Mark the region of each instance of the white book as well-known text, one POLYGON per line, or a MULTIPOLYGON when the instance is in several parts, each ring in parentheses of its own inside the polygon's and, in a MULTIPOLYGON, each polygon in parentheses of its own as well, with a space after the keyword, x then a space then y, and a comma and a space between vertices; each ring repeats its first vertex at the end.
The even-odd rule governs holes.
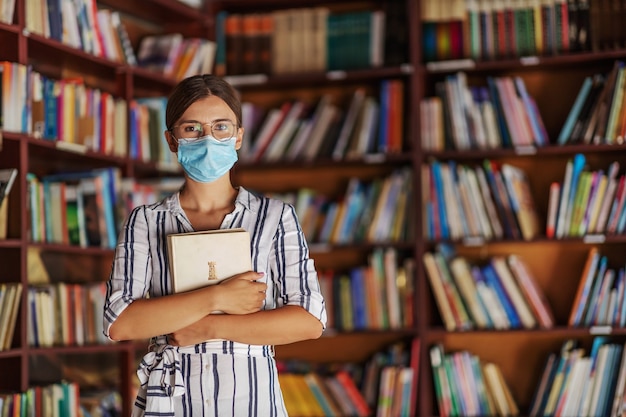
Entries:
POLYGON ((292 105, 289 111, 273 137, 266 150, 262 155, 261 159, 269 162, 279 160, 283 158, 289 145, 289 142, 293 137, 299 126, 298 122, 305 108, 305 103, 301 101, 295 101, 292 105))
POLYGON ((322 108, 319 118, 313 127, 305 148, 303 150, 303 155, 304 159, 310 161, 317 158, 323 143, 325 137, 334 119, 340 110, 333 104, 329 103, 322 108))
POLYGON ((537 321, 524 296, 514 278, 506 262, 505 258, 497 256, 493 258, 492 261, 494 268, 512 302, 514 307, 520 318, 520 320, 525 328, 529 329, 533 328, 537 325, 537 321))
POLYGON ((252 270, 250 242, 249 232, 240 228, 233 229, 223 229, 195 232, 171 234, 167 236, 169 270, 170 268, 172 288, 175 293, 188 291, 215 284, 235 275, 252 270))
POLYGON ((365 89, 359 88, 354 93, 350 103, 334 149, 332 155, 333 159, 339 160, 343 158, 348 147, 349 141, 357 124, 359 114, 363 105, 365 98, 365 89))

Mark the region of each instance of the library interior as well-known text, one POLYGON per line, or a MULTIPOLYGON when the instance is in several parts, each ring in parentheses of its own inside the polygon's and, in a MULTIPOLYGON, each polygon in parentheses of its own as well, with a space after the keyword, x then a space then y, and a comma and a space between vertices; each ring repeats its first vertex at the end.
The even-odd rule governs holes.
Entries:
MULTIPOLYGON (((626 416, 626 1, 617 0, 0 0, 0 417, 127 417, 136 409, 154 410, 137 394, 155 389, 144 374, 146 357, 194 348, 168 345, 166 335, 115 342, 103 329, 111 318, 112 267, 130 244, 127 223, 137 207, 152 206, 182 191, 191 180, 177 150, 183 140, 174 138, 168 98, 181 81, 200 74, 215 75, 234 87, 242 118, 219 127, 243 132, 229 177, 234 187, 283 202, 296 220, 302 257, 311 259, 312 270, 278 263, 266 276, 268 281, 292 266, 296 278, 316 288, 301 288, 297 294, 321 293, 326 324, 321 337, 269 346, 263 353, 276 368, 279 402, 291 417, 626 416)), ((192 251, 206 244, 188 241, 176 254, 190 258, 177 271, 173 248, 160 266, 163 272, 142 290, 154 297, 172 292, 174 275, 206 274, 206 259, 192 251)), ((209 266, 209 280, 222 262, 238 265, 223 278, 258 266, 257 260, 234 261, 225 245, 209 266)), ((266 291, 265 307, 287 305, 289 296, 277 277, 266 291)), ((174 371, 162 370, 164 400, 180 394, 174 371)), ((292 251, 278 227, 267 252, 292 251)), ((190 126, 198 138, 207 128, 215 136, 216 122, 190 126)), ((232 223, 226 228, 257 235, 258 230, 232 223)), ((230 237, 241 236, 256 254, 248 233, 227 233, 230 237)))

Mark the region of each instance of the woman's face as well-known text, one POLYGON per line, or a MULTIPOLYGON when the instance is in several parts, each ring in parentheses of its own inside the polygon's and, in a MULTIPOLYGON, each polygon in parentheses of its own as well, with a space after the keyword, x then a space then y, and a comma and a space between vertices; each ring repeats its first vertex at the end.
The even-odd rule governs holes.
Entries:
MULTIPOLYGON (((216 96, 210 96, 199 100, 190 105, 183 114, 180 119, 176 121, 175 125, 179 125, 183 123, 195 122, 203 124, 204 128, 208 132, 205 134, 210 134, 210 125, 213 121, 220 120, 230 120, 237 125, 236 115, 222 99, 216 96)), ((177 152, 177 142, 170 132, 166 131, 165 133, 171 152, 177 152)), ((240 150, 243 136, 243 128, 238 128, 235 149, 240 150)))

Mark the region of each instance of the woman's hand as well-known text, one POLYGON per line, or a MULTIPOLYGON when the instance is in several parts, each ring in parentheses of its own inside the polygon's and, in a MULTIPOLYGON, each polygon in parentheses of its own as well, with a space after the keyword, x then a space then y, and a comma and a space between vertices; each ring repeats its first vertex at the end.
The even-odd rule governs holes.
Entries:
MULTIPOLYGON (((215 286, 207 287, 215 291, 219 291, 217 306, 219 311, 228 314, 247 314, 259 311, 262 307, 265 300, 266 283, 256 281, 263 277, 264 273, 251 272, 236 275, 228 279, 223 281, 215 286)), ((190 325, 176 331, 168 335, 168 343, 177 346, 186 346, 200 343, 208 339, 212 338, 210 325, 211 320, 210 315, 190 325)))
POLYGON ((264 273, 259 273, 250 271, 232 277, 219 283, 216 289, 220 291, 216 303, 219 311, 229 314, 247 314, 259 311, 262 308, 265 298, 267 283, 256 281, 264 277, 264 273))

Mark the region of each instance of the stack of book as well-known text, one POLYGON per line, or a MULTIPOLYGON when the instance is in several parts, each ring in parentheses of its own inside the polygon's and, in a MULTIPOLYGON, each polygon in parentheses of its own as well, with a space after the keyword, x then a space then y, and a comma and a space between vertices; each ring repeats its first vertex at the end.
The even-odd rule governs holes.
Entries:
POLYGON ((370 181, 363 181, 355 177, 350 179, 346 192, 343 196, 333 199, 308 188, 304 188, 292 193, 268 194, 293 204, 301 222, 303 231, 309 242, 318 243, 345 244, 363 242, 373 243, 409 241, 412 237, 411 229, 406 226, 410 220, 409 214, 411 207, 413 194, 409 168, 401 168, 384 177, 378 177, 370 181))
POLYGON ((44 36, 82 50, 88 53, 114 61, 133 65, 137 63, 134 51, 119 12, 108 9, 98 9, 95 0, 58 1, 36 0, 29 0, 25 2, 26 8, 26 29, 30 32, 44 36))
POLYGON ((121 203, 119 196, 121 174, 118 167, 97 169, 64 174, 56 174, 38 178, 32 173, 27 174, 28 195, 29 203, 28 208, 30 237, 33 242, 45 242, 79 246, 84 247, 93 246, 114 249, 117 239, 117 234, 123 218, 118 209, 121 203))
POLYGON ((244 119, 245 127, 248 132, 240 154, 244 162, 308 161, 331 158, 337 160, 360 158, 372 154, 399 154, 406 148, 404 133, 404 94, 402 81, 396 80, 384 80, 381 84, 378 98, 369 95, 362 89, 356 89, 345 106, 335 102, 328 95, 323 96, 314 104, 299 100, 285 101, 279 106, 265 111, 250 103, 243 103, 244 111, 251 116, 244 119))
POLYGON ((523 79, 519 77, 487 77, 487 86, 468 86, 466 73, 461 72, 447 76, 444 81, 436 83, 436 96, 424 98, 420 104, 421 128, 421 139, 424 149, 439 151, 446 149, 466 150, 471 149, 483 150, 504 148, 539 147, 549 144, 549 138, 535 101, 528 93, 523 79))
POLYGON ((441 245, 437 252, 426 252, 423 256, 424 265, 434 298, 446 330, 497 329, 513 329, 552 328, 555 322, 553 313, 542 290, 537 284, 532 272, 520 256, 514 255, 492 257, 487 262, 475 263, 455 254, 450 248, 441 245))
POLYGON ((466 59, 483 60, 504 59, 523 56, 544 55, 617 48, 626 40, 622 27, 623 9, 619 1, 575 1, 557 0, 510 2, 503 0, 488 2, 476 0, 453 0, 449 1, 423 0, 422 5, 422 21, 424 58, 426 62, 466 59))
POLYGON ((216 50, 216 43, 207 39, 195 37, 185 39, 181 33, 172 33, 159 35, 149 35, 142 38, 137 51, 137 65, 167 77, 180 80, 189 76, 199 74, 208 74, 213 72, 213 68, 216 50))
POLYGON ((623 144, 626 138, 626 106, 625 102, 626 96, 626 69, 623 61, 616 61, 612 69, 607 75, 599 74, 592 76, 587 76, 584 80, 557 139, 559 145, 572 144, 623 144))
POLYGON ((15 330, 20 303, 22 290, 22 285, 19 283, 0 283, 0 351, 11 349, 13 342, 13 337, 15 330))
POLYGON ((400 261, 397 249, 391 248, 375 248, 369 257, 368 265, 355 268, 343 273, 328 271, 320 271, 319 276, 321 290, 325 300, 328 318, 327 323, 327 328, 341 331, 398 329, 409 328, 413 325, 413 319, 414 288, 410 278, 415 272, 415 265, 411 257, 400 261))
POLYGON ((446 353, 442 344, 435 344, 430 349, 430 359, 439 410, 439 416, 485 416, 489 415, 510 416, 519 416, 519 408, 498 365, 491 362, 484 362, 477 356, 465 351, 446 353))
POLYGON ((106 284, 104 282, 85 285, 60 283, 28 287, 28 314, 27 337, 29 346, 42 347, 102 344, 111 342, 103 334, 101 330, 101 319, 106 289, 106 284))
POLYGON ((600 253, 597 247, 590 249, 583 269, 568 321, 569 326, 585 327, 598 326, 626 327, 626 308, 625 295, 626 290, 625 271, 624 267, 610 268, 608 257, 600 253))
MULTIPOLYGON (((286 73, 360 69, 382 66, 385 62, 385 36, 386 26, 395 24, 386 18, 386 10, 373 10, 333 12, 324 7, 307 7, 309 8, 286 9, 265 13, 218 13, 217 31, 218 49, 224 53, 218 52, 216 67, 223 67, 226 74, 231 75, 254 74, 282 74, 286 73)), ((396 19, 398 14, 389 14, 396 19)))
POLYGON ((587 235, 623 234, 626 229, 626 191, 624 186, 625 176, 619 172, 620 164, 616 161, 610 164, 607 169, 589 170, 586 157, 582 154, 577 154, 567 161, 563 182, 555 182, 551 184, 546 232, 548 238, 581 237, 587 235))
POLYGON ((546 364, 534 395, 529 415, 534 416, 547 415, 580 416, 586 415, 595 416, 619 416, 624 414, 624 389, 626 381, 626 362, 624 344, 609 340, 607 336, 598 336, 594 338, 589 354, 576 340, 569 339, 564 342, 559 353, 551 353, 546 360, 546 364))
POLYGON ((422 176, 424 186, 422 191, 424 231, 427 238, 434 239, 470 239, 489 240, 506 238, 532 240, 540 233, 540 222, 526 173, 519 168, 507 163, 500 165, 486 159, 481 166, 473 166, 457 165, 455 161, 441 162, 434 160, 428 165, 423 165, 422 176))

